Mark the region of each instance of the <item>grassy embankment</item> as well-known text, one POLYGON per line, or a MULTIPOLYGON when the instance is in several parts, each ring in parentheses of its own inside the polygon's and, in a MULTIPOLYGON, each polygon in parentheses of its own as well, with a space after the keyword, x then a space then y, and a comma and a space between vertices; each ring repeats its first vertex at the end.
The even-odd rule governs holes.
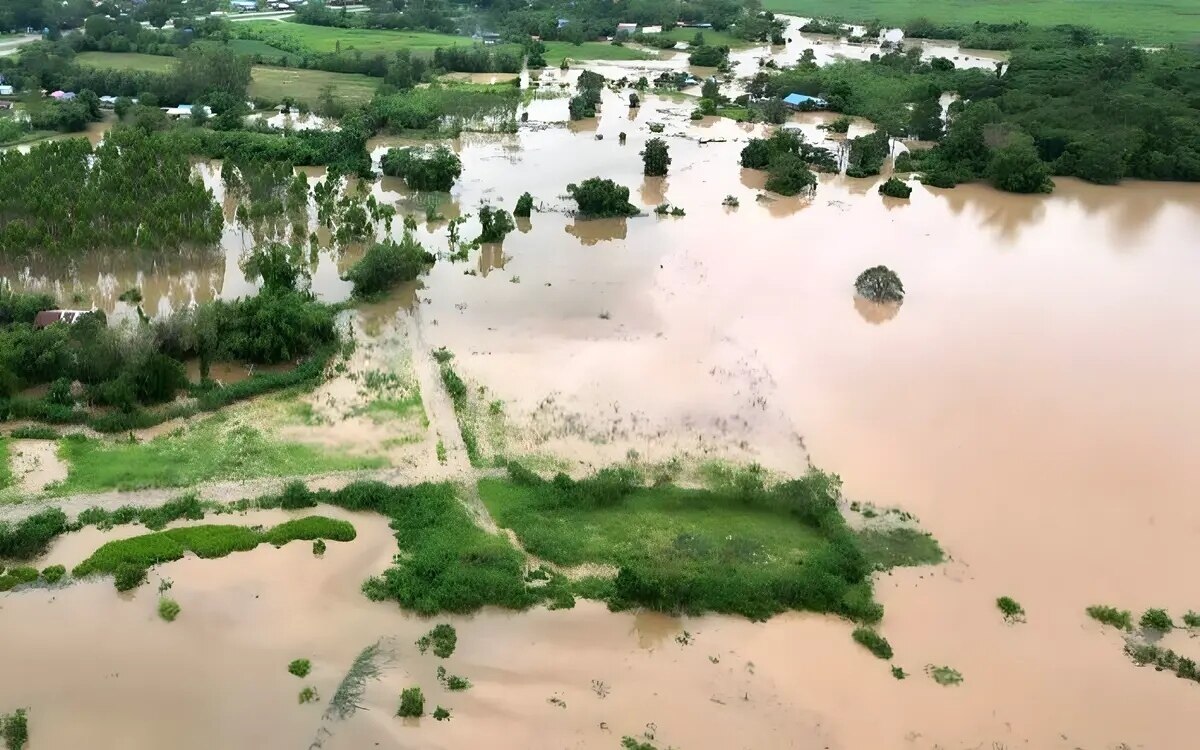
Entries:
POLYGON ((1200 40, 1200 14, 1194 0, 1130 0, 1126 3, 1107 0, 1007 0, 998 4, 981 0, 766 0, 763 5, 768 10, 807 17, 838 18, 860 22, 878 19, 887 24, 899 26, 922 16, 938 23, 969 25, 977 21, 989 23, 1006 23, 1024 21, 1034 26, 1052 26, 1060 24, 1080 24, 1090 26, 1104 33, 1129 37, 1146 44, 1187 43, 1200 40))
POLYGON ((831 612, 866 622, 878 621, 882 610, 872 599, 870 571, 898 564, 926 564, 942 559, 935 541, 916 532, 907 533, 927 539, 921 545, 908 538, 890 542, 878 531, 866 545, 846 527, 836 505, 837 480, 819 472, 771 488, 749 485, 711 489, 685 489, 669 485, 647 486, 631 470, 607 470, 586 480, 572 481, 562 476, 547 482, 510 464, 510 479, 482 479, 479 484, 480 497, 498 523, 513 530, 528 552, 557 565, 602 564, 620 570, 613 582, 590 581, 580 584, 617 607, 644 606, 666 611, 735 613, 758 619, 791 609, 831 612))
POLYGON ((116 575, 118 589, 136 588, 121 584, 144 581, 146 571, 154 565, 181 559, 188 551, 202 558, 220 558, 237 551, 248 551, 264 543, 280 546, 291 541, 322 539, 351 542, 356 536, 355 528, 349 522, 318 516, 310 516, 291 520, 266 530, 234 525, 200 525, 161 531, 106 543, 72 570, 72 575, 76 577, 104 574, 116 575))
POLYGON ((119 442, 76 437, 65 438, 60 442, 59 455, 68 465, 68 477, 50 490, 57 495, 114 489, 127 490, 155 487, 184 487, 211 480, 232 480, 274 476, 290 476, 381 467, 384 459, 349 456, 298 443, 279 441, 246 424, 235 424, 226 414, 218 414, 189 427, 142 443, 119 442))
MULTIPOLYGON (((336 96, 347 103, 364 103, 372 98, 381 81, 365 75, 336 73, 323 71, 255 65, 252 69, 252 78, 248 93, 253 97, 277 102, 287 97, 314 105, 323 86, 332 85, 336 96)), ((80 64, 94 67, 166 72, 175 64, 175 59, 170 57, 132 53, 82 52, 75 58, 80 64)))

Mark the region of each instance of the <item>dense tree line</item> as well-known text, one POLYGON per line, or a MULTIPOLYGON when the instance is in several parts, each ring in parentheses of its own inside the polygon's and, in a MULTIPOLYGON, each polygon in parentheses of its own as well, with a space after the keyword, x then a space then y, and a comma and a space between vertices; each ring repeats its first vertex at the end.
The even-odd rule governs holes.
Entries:
POLYGON ((89 90, 99 95, 137 97, 148 95, 155 101, 167 104, 194 103, 222 96, 244 102, 250 79, 250 63, 223 47, 194 45, 180 52, 178 61, 171 71, 162 73, 117 69, 96 68, 80 65, 74 61, 75 52, 69 44, 61 42, 38 42, 24 47, 20 56, 0 57, 0 73, 17 88, 25 90, 60 90, 78 92, 89 90))
POLYGON ((208 244, 218 241, 223 222, 218 205, 198 177, 194 176, 186 155, 182 150, 161 148, 149 138, 133 130, 114 133, 95 149, 83 138, 40 144, 25 154, 15 151, 0 152, 0 254, 18 256, 34 252, 55 255, 72 255, 96 248, 127 247, 156 250, 208 244))
POLYGON ((906 136, 939 141, 934 149, 905 157, 930 184, 946 187, 965 181, 987 179, 1000 188, 1032 193, 1050 188, 1049 175, 1075 176, 1097 183, 1115 183, 1124 178, 1200 181, 1200 52, 1185 49, 1145 50, 1119 40, 1099 42, 1092 31, 1069 26, 1033 30, 1019 24, 1006 27, 1005 33, 1016 35, 1009 63, 994 70, 955 70, 952 61, 935 58, 924 62, 914 49, 890 52, 867 62, 845 61, 822 67, 805 62, 784 72, 756 76, 750 87, 755 96, 780 95, 794 91, 825 98, 832 110, 870 118, 889 137, 906 136), (956 93, 962 99, 949 107, 944 131, 938 98, 942 92, 956 93))
POLYGON ((488 118, 495 120, 515 122, 515 113, 520 100, 521 90, 514 85, 446 84, 426 87, 375 97, 369 105, 367 113, 372 128, 392 132, 408 130, 454 130, 466 121, 488 118))

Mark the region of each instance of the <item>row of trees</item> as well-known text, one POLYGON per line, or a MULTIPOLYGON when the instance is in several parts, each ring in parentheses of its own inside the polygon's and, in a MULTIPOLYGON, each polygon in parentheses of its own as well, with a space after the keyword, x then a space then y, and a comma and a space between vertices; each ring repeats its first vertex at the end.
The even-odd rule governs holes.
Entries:
POLYGON ((184 151, 160 148, 152 139, 134 130, 114 132, 95 150, 86 139, 72 139, 42 144, 25 153, 14 151, 0 152, 0 217, 0 255, 21 256, 35 251, 56 255, 75 255, 95 248, 124 247, 157 250, 215 243, 219 239, 223 221, 218 204, 193 171, 184 151))

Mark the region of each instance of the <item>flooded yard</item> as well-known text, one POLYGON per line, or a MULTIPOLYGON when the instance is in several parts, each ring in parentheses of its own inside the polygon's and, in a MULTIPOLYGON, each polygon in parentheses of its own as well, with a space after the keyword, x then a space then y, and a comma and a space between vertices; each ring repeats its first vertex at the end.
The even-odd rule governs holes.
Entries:
MULTIPOLYGON (((730 617, 671 618, 580 601, 574 609, 423 619, 361 595, 360 583, 388 565, 397 548, 383 516, 329 512, 354 524, 360 536, 315 558, 306 543, 262 547, 221 560, 185 559, 160 566, 184 612, 172 625, 155 616, 152 585, 120 596, 106 579, 0 595, 0 707, 32 706, 37 749, 82 747, 108 736, 124 748, 305 747, 362 747, 616 748, 625 735, 676 748, 1057 748, 1187 748, 1198 685, 1129 663, 1119 634, 1087 618, 1085 607, 1200 609, 1200 586, 1188 575, 1200 537, 1200 508, 1191 496, 1200 476, 1191 437, 1200 409, 1192 390, 1200 375, 1200 307, 1191 293, 1200 269, 1200 185, 1133 182, 1110 188, 1059 178, 1051 195, 1011 195, 977 184, 942 190, 914 183, 909 201, 879 196, 882 179, 822 174, 813 196, 788 198, 764 192, 764 173, 739 167, 739 152, 767 128, 713 117, 691 122, 687 97, 646 94, 639 109, 607 90, 597 120, 567 125, 566 99, 534 98, 525 124, 514 134, 466 133, 448 143, 463 161, 462 178, 430 211, 396 179, 374 183, 372 195, 419 220, 415 236, 432 252, 447 253, 447 219, 471 214, 460 234, 475 238, 481 203, 509 208, 528 190, 537 210, 499 245, 484 245, 459 263, 443 257, 420 281, 354 313, 359 346, 349 372, 395 374, 383 396, 344 374, 301 398, 312 419, 287 426, 287 439, 388 455, 395 481, 466 475, 463 458, 439 461, 433 445, 458 433, 428 353, 445 346, 476 397, 503 415, 495 452, 578 473, 629 459, 755 462, 783 475, 799 475, 811 464, 841 475, 848 499, 908 510, 943 545, 948 563, 881 574, 875 584, 904 681, 850 639, 848 621, 793 613, 758 623, 730 617), (320 706, 296 705, 302 683, 284 669, 294 657, 313 659, 312 684, 327 698, 361 648, 382 638, 396 656, 349 721, 323 724, 320 706), (594 175, 625 185, 640 217, 586 221, 575 217, 565 187, 594 175), (460 649, 445 665, 475 683, 460 695, 437 689, 435 657, 417 655, 412 641, 441 620, 458 628, 460 649), (855 276, 880 263, 897 271, 908 294, 902 305, 881 309, 855 297, 855 276), (450 722, 394 719, 396 695, 416 682, 454 714, 450 722), (654 122, 663 124, 672 162, 667 177, 643 177, 640 153, 654 122), (1007 625, 993 603, 1002 594, 1020 599, 1028 622, 1007 625), (939 686, 924 673, 933 664, 960 670, 962 685, 939 686), (416 393, 416 407, 390 415, 368 407, 376 400, 402 401, 416 393), (662 202, 685 209, 684 217, 654 215, 662 202)), ((238 262, 255 241, 228 210, 221 248, 150 262, 112 253, 68 269, 34 263, 0 271, 16 288, 43 289, 128 320, 137 313, 117 296, 136 286, 151 317, 197 301, 254 293, 238 262)), ((339 277, 364 251, 325 241, 309 255, 313 292, 328 301, 347 301, 351 285, 339 277)), ((62 539, 38 565, 76 563, 109 537, 91 529, 62 539)), ((28 441, 29 483, 60 479, 52 454, 28 441)), ((837 149, 842 138, 819 128, 829 116, 815 112, 792 117, 807 139, 837 149)), ((596 64, 605 75, 637 75, 667 61, 596 64)), ((1178 652, 1200 655, 1193 639, 1176 634, 1178 652)), ((223 200, 217 165, 200 170, 223 200)), ((797 38, 776 54, 797 56, 810 42, 797 38)), ((543 88, 577 76, 548 69, 543 88)), ((276 524, 278 513, 224 522, 276 524)), ((753 50, 734 54, 751 74, 753 50)), ((376 161, 395 142, 372 142, 376 161)))

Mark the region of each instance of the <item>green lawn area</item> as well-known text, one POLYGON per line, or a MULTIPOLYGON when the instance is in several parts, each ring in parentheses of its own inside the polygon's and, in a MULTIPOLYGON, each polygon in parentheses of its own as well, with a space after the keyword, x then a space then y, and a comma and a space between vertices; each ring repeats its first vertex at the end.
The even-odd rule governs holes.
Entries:
POLYGON ((261 41, 252 39, 232 39, 223 44, 201 40, 196 44, 206 44, 226 47, 236 54, 249 57, 259 56, 264 64, 278 63, 281 57, 287 59, 287 65, 297 65, 301 58, 298 54, 288 52, 261 41))
POLYGON ((662 32, 662 36, 677 42, 686 42, 690 43, 698 32, 703 34, 705 44, 713 46, 726 46, 733 49, 753 46, 757 44, 734 36, 726 32, 709 29, 679 28, 674 28, 662 32))
POLYGON ((355 469, 376 468, 384 464, 382 459, 350 456, 295 443, 278 441, 249 426, 229 424, 225 415, 216 415, 188 428, 141 443, 134 443, 70 437, 60 441, 59 455, 68 465, 68 477, 50 490, 58 495, 114 489, 125 490, 155 487, 184 487, 211 480, 233 480, 272 476, 294 476, 355 469))
POLYGON ((389 52, 403 48, 432 52, 435 48, 473 44, 469 37, 426 32, 373 29, 350 29, 309 25, 291 22, 263 21, 250 21, 234 24, 236 31, 250 31, 263 42, 285 48, 300 46, 314 52, 334 52, 339 49, 343 51, 353 48, 365 52, 389 52))
POLYGON ((1059 24, 1081 24, 1091 26, 1103 32, 1128 36, 1146 44, 1185 43, 1200 40, 1200 5, 1194 0, 1128 0, 1122 3, 1111 0, 1005 0, 998 2, 987 0, 765 0, 764 7, 769 10, 807 17, 840 18, 850 21, 865 21, 878 18, 885 23, 899 26, 913 19, 924 17, 936 22, 968 24, 978 21, 991 23, 1021 21, 1037 26, 1051 26, 1059 24))
MULTIPOLYGON (((252 67, 252 80, 249 90, 250 96, 277 102, 288 96, 313 106, 321 89, 327 85, 333 85, 337 98, 350 103, 361 103, 367 101, 373 96, 381 81, 365 75, 338 73, 258 65, 252 67)), ((175 64, 175 58, 131 53, 85 52, 79 54, 76 59, 81 64, 99 67, 165 72, 175 64)))
POLYGON ((787 567, 796 563, 813 549, 826 543, 820 531, 771 510, 750 508, 714 491, 682 489, 670 486, 637 490, 616 506, 591 508, 565 507, 549 512, 537 508, 532 493, 503 479, 482 479, 479 484, 480 496, 499 524, 514 530, 527 550, 556 564, 572 566, 590 562, 619 565, 635 560, 650 559, 665 561, 681 556, 728 562, 787 567))
POLYGON ((79 53, 76 57, 76 62, 82 65, 100 68, 109 68, 156 72, 166 72, 173 68, 177 61, 175 57, 132 53, 121 53, 89 51, 79 53))
POLYGON ((365 75, 262 66, 253 66, 252 79, 249 91, 252 97, 261 98, 277 102, 289 96, 298 101, 314 106, 321 89, 327 85, 333 85, 335 97, 347 103, 362 103, 371 99, 382 80, 365 75))
POLYGON ((550 66, 558 66, 565 57, 571 60, 640 60, 653 58, 638 50, 624 46, 615 46, 606 42, 585 42, 579 45, 560 41, 546 41, 545 59, 550 66))

